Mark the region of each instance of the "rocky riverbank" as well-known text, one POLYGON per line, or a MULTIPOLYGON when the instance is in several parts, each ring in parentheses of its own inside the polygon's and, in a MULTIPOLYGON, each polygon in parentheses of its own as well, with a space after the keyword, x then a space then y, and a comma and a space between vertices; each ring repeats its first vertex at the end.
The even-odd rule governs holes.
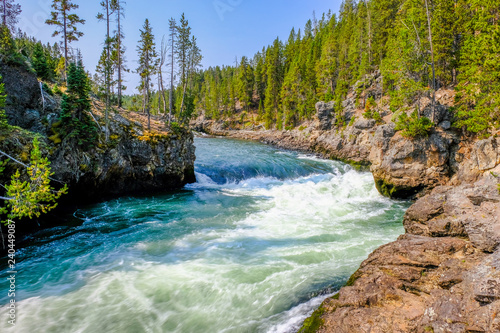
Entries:
MULTIPOLYGON (((335 128, 332 124, 333 104, 320 102, 316 106, 316 119, 290 131, 262 130, 243 130, 228 122, 206 120, 202 117, 192 124, 196 130, 213 134, 260 141, 287 149, 317 153, 327 158, 338 159, 354 165, 369 167, 380 193, 395 198, 411 198, 418 199, 407 212, 403 221, 406 233, 393 243, 380 247, 369 256, 338 294, 324 302, 304 324, 300 332, 351 332, 500 332, 500 290, 500 184, 500 138, 495 136, 482 140, 468 140, 451 128, 451 113, 448 108, 453 105, 453 92, 448 90, 438 91, 434 127, 428 137, 413 139, 404 138, 395 128, 394 116, 382 95, 379 77, 375 73, 364 93, 375 97, 382 120, 364 119, 362 108, 356 107, 357 98, 354 86, 343 105, 342 115, 348 125, 343 128, 335 128)), ((430 99, 422 97, 412 107, 422 110, 422 114, 431 117, 430 99)))

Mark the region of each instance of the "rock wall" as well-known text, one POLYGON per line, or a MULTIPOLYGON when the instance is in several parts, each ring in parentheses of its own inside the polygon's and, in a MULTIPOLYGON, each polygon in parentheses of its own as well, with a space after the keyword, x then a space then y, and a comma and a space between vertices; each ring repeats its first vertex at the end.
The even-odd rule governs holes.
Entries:
POLYGON ((128 194, 149 194, 182 187, 187 183, 195 182, 194 170, 195 152, 192 133, 185 130, 175 133, 144 136, 143 128, 119 115, 112 115, 110 125, 112 141, 110 145, 90 150, 86 152, 75 148, 74 144, 66 139, 62 142, 50 157, 52 168, 55 173, 54 178, 70 184, 68 196, 72 201, 78 200, 91 201, 128 194))
POLYGON ((372 253, 351 278, 348 286, 343 287, 337 295, 327 300, 304 325, 305 333, 313 326, 315 332, 355 333, 368 332, 498 332, 500 328, 500 247, 500 195, 497 188, 498 180, 495 176, 489 175, 474 183, 457 186, 440 186, 411 206, 404 218, 405 233, 396 241, 381 247, 372 253))
MULTIPOLYGON (((23 162, 28 162, 31 145, 35 132, 42 136, 41 143, 43 154, 49 157, 54 174, 52 178, 59 181, 52 184, 56 186, 62 182, 69 185, 69 193, 60 198, 62 203, 70 203, 95 202, 106 198, 130 194, 148 194, 178 188, 195 180, 194 172, 195 150, 192 132, 182 129, 174 133, 158 131, 147 132, 141 123, 134 121, 114 112, 110 116, 110 142, 106 143, 102 138, 95 148, 87 149, 80 147, 75 139, 65 138, 60 142, 53 142, 47 138, 53 134, 53 124, 57 122, 60 110, 60 98, 41 91, 40 86, 35 76, 25 68, 9 66, 0 64, 0 70, 8 97, 6 108, 9 124, 21 127, 0 134, 0 149, 23 162)), ((7 182, 13 170, 19 166, 11 162, 2 176, 0 183, 7 182)), ((93 117, 100 125, 102 130, 104 121, 98 112, 94 112, 93 117)))
POLYGON ((23 67, 7 65, 0 63, 0 71, 7 95, 5 110, 11 125, 18 126, 36 132, 42 132, 45 128, 41 122, 42 115, 41 114, 42 105, 41 90, 38 82, 36 76, 23 67))

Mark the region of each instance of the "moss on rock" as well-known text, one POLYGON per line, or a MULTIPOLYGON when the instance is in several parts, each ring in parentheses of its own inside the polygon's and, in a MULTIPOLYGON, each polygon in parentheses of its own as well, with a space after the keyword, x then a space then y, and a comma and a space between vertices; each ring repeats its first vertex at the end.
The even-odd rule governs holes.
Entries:
POLYGON ((304 321, 304 323, 298 333, 314 333, 318 331, 323 325, 324 324, 324 320, 322 318, 323 313, 324 315, 325 309, 321 306, 316 310, 315 310, 311 316, 304 321))

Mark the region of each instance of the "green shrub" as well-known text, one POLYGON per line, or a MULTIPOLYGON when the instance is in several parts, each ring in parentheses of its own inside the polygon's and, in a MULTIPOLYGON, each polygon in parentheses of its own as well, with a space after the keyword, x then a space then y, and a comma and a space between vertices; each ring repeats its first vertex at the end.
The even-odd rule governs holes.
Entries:
POLYGON ((373 119, 379 124, 383 122, 382 118, 380 114, 377 110, 374 109, 376 105, 376 103, 373 96, 368 99, 368 100, 365 106, 365 111, 362 116, 366 119, 373 119))
POLYGON ((347 126, 353 126, 357 118, 358 117, 354 116, 350 119, 349 125, 347 126))
POLYGON ((379 124, 383 122, 382 118, 379 112, 377 111, 373 111, 372 114, 372 118, 379 124))
POLYGON ((176 134, 180 134, 182 131, 182 127, 179 123, 175 122, 171 122, 170 127, 171 131, 176 134))
POLYGON ((57 84, 55 86, 54 84, 53 92, 52 90, 53 94, 57 95, 62 96, 63 92, 62 92, 57 84))
POLYGON ((402 136, 407 138, 426 137, 428 136, 429 132, 434 125, 430 119, 423 116, 419 118, 416 109, 409 117, 404 111, 397 117, 396 126, 395 128, 397 131, 402 130, 402 136))

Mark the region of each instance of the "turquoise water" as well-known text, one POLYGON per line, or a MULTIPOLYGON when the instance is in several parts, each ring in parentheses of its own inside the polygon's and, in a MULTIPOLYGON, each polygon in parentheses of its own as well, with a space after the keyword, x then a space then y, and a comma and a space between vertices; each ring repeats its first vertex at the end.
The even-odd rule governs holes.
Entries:
MULTIPOLYGON (((275 149, 256 143, 225 139, 197 138, 196 172, 198 183, 187 186, 182 190, 153 197, 121 198, 77 210, 69 223, 32 235, 31 243, 17 252, 17 324, 12 332, 201 332, 295 332, 302 322, 326 296, 339 288, 376 247, 396 239, 403 232, 402 217, 409 204, 390 200, 379 195, 370 174, 356 171, 342 163, 275 149)), ((6 258, 1 258, 0 309, 0 328, 7 327, 7 305, 6 258)))

